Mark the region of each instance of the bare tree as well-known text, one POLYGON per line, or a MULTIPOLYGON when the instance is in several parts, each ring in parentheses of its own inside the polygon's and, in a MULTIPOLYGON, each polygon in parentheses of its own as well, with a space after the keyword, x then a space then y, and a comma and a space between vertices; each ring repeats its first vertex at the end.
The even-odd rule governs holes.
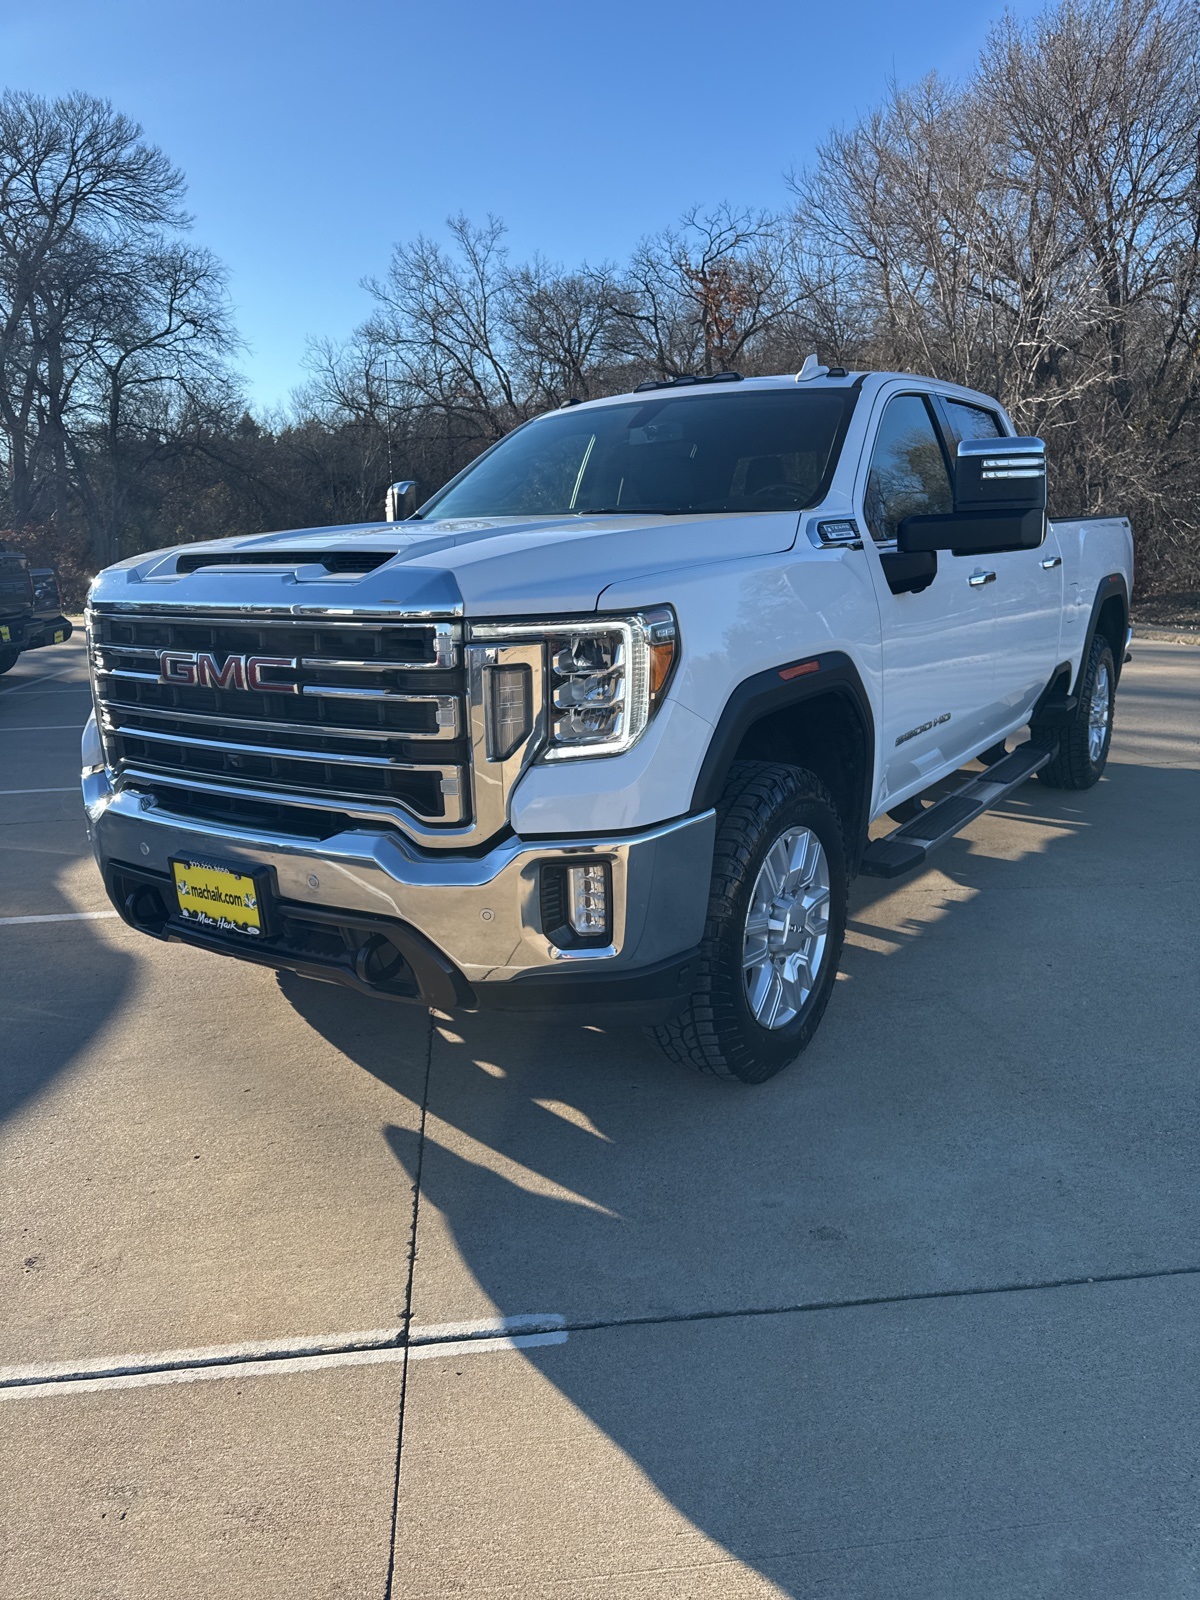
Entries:
POLYGON ((875 110, 826 138, 810 170, 791 175, 791 214, 700 207, 637 245, 626 263, 559 265, 541 257, 513 260, 502 222, 451 218, 447 235, 398 244, 383 278, 368 280, 375 314, 343 343, 311 346, 308 381, 285 418, 250 418, 227 366, 234 347, 218 263, 181 242, 183 179, 137 127, 100 100, 6 94, 0 104, 0 501, 14 523, 90 529, 96 561, 175 536, 375 517, 391 477, 417 477, 429 493, 511 427, 553 406, 625 390, 646 376, 789 370, 812 349, 845 365, 922 371, 997 394, 1022 428, 1053 440, 1053 497, 1060 511, 1120 510, 1135 519, 1142 587, 1200 586, 1200 0, 1054 0, 1033 22, 1007 18, 991 30, 976 69, 960 80, 889 86, 875 110))
POLYGON ((76 298, 80 264, 94 265, 97 247, 136 237, 154 228, 183 226, 183 178, 160 151, 142 140, 140 128, 103 101, 79 93, 51 102, 33 95, 8 91, 0 99, 0 426, 5 436, 12 518, 19 529, 34 513, 41 457, 48 451, 55 457, 55 507, 61 514, 65 454, 63 420, 68 380, 66 317, 76 298))
POLYGON ((513 286, 502 222, 492 217, 479 228, 460 215, 447 222, 455 249, 452 254, 426 236, 396 247, 386 279, 366 281, 380 308, 365 330, 368 337, 395 358, 403 384, 415 401, 477 429, 482 443, 499 437, 527 414, 530 401, 528 375, 512 342, 513 286))
POLYGON ((620 293, 610 266, 568 272, 537 257, 514 271, 511 280, 511 338, 529 388, 546 405, 560 404, 569 398, 589 399, 619 387, 625 373, 625 363, 619 345, 613 307, 620 303, 620 293))
POLYGON ((1200 14, 1192 0, 1065 0, 1028 25, 1006 18, 990 35, 976 75, 958 88, 931 78, 911 91, 892 86, 881 108, 824 143, 815 169, 792 178, 798 202, 794 225, 806 248, 823 255, 857 307, 859 361, 926 371, 996 392, 1024 427, 1053 437, 1060 504, 1077 511, 1119 506, 1140 516, 1144 570, 1154 578, 1195 545, 1196 494, 1184 481, 1194 459, 1200 386, 1200 14))
POLYGON ((771 326, 792 312, 803 297, 803 287, 787 270, 787 246, 783 230, 770 214, 735 210, 726 204, 706 213, 695 207, 677 225, 639 243, 626 270, 616 281, 617 292, 611 303, 625 356, 664 377, 694 372, 712 373, 734 368, 771 326))
POLYGON ((179 441, 170 421, 210 405, 227 380, 223 361, 238 346, 229 326, 224 270, 209 252, 177 243, 158 241, 109 253, 99 279, 103 293, 102 314, 91 323, 79 353, 70 424, 66 431, 77 487, 90 522, 98 561, 119 560, 132 483, 164 449, 175 450, 179 441))
POLYGON ((9 92, 0 98, 0 425, 7 449, 7 499, 16 531, 39 519, 64 536, 75 505, 81 506, 90 529, 96 565, 119 557, 133 479, 177 452, 174 424, 229 381, 223 363, 236 345, 229 323, 222 268, 211 255, 178 240, 189 220, 182 208, 183 178, 159 150, 143 140, 140 128, 101 100, 79 94, 53 101, 9 92))

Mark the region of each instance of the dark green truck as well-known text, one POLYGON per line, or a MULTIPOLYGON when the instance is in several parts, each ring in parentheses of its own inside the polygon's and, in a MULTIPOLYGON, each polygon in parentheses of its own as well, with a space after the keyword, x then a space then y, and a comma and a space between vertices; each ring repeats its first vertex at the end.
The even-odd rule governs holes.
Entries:
POLYGON ((63 614, 57 575, 52 567, 32 567, 24 554, 7 548, 0 541, 0 675, 10 670, 24 651, 66 641, 72 634, 72 625, 63 614))

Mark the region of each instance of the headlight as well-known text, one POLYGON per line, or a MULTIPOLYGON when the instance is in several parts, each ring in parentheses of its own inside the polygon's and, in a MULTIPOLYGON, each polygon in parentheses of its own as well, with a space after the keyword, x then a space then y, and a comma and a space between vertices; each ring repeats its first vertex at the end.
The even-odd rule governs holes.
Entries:
POLYGON ((676 655, 677 632, 674 614, 666 607, 624 618, 606 618, 562 624, 549 633, 549 739, 544 759, 620 753, 630 748, 643 733, 664 692, 676 655))
POLYGON ((663 697, 676 659, 678 646, 676 618, 670 607, 659 607, 629 616, 588 618, 543 624, 477 624, 472 629, 473 640, 541 638, 545 641, 548 685, 547 741, 540 758, 548 760, 620 754, 637 742, 663 697))

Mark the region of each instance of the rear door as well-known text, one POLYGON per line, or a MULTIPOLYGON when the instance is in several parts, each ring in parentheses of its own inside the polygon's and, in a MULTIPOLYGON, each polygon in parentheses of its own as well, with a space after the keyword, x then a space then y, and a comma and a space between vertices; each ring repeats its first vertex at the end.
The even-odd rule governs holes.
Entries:
POLYGON ((883 722, 879 738, 885 802, 926 787, 938 774, 955 768, 989 742, 990 681, 994 662, 994 583, 971 583, 981 565, 977 559, 938 552, 936 577, 922 592, 893 593, 886 574, 887 556, 896 550, 896 530, 904 516, 951 511, 951 465, 929 395, 894 390, 873 418, 856 485, 857 510, 870 536, 863 542, 879 556, 870 563, 881 616, 883 675, 883 722))
MULTIPOLYGON (((988 716, 996 726, 1008 726, 1027 713, 1048 682, 1057 661, 1063 602, 1063 565, 1053 528, 1040 548, 977 557, 973 564, 996 575, 987 585, 993 599, 995 655, 988 683, 988 716)), ((1006 437, 1008 432, 998 412, 944 394, 935 397, 952 455, 961 439, 1006 437)))

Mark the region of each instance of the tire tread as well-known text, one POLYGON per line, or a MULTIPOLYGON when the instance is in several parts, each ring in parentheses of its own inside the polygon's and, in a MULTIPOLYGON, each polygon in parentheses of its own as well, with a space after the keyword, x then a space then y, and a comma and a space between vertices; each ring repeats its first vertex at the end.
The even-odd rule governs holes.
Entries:
POLYGON ((1108 638, 1098 631, 1092 642, 1081 679, 1077 707, 1069 722, 1061 730, 1043 729, 1035 724, 1031 729, 1034 740, 1040 744, 1056 743, 1057 749, 1051 759, 1037 774, 1039 781, 1052 789, 1086 790, 1098 782, 1107 760, 1107 745, 1098 767, 1092 764, 1089 751, 1088 717, 1092 688, 1101 663, 1107 654, 1113 694, 1116 686, 1115 664, 1108 638))
MULTIPOLYGON (((711 891, 691 999, 679 1016, 649 1031, 668 1059, 725 1079, 747 1082, 761 1081, 748 1071, 748 1052, 731 1049, 728 1043, 734 1021, 732 1001, 723 993, 720 946, 739 891, 750 872, 758 843, 780 808, 797 801, 813 801, 829 809, 842 835, 842 823, 829 791, 815 775, 804 769, 770 762, 750 761, 734 763, 719 803, 711 891)), ((836 966, 840 953, 840 928, 836 941, 831 927, 832 947, 825 958, 836 966)), ((804 1044, 821 1017, 824 999, 811 1015, 804 1044)))

